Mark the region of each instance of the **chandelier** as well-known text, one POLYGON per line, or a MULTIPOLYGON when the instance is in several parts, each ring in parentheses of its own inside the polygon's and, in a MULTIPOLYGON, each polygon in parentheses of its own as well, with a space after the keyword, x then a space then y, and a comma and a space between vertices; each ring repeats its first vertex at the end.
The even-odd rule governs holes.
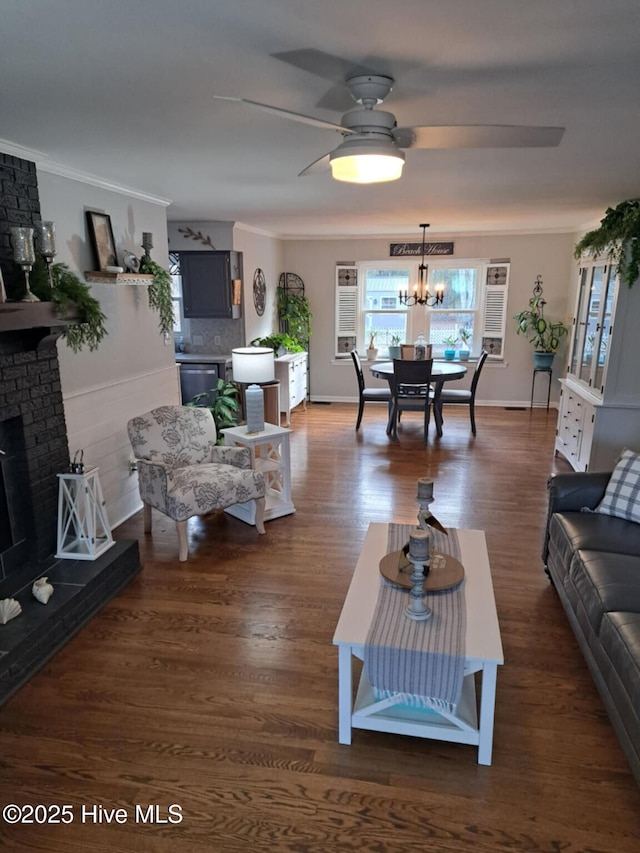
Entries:
POLYGON ((405 289, 404 293, 400 290, 399 297, 400 302, 405 305, 412 306, 417 304, 432 307, 443 302, 443 298, 444 284, 436 284, 434 295, 429 291, 428 284, 428 267, 425 263, 425 237, 426 229, 430 224, 421 224, 419 227, 423 228, 421 261, 419 268, 418 281, 414 286, 412 294, 405 289))

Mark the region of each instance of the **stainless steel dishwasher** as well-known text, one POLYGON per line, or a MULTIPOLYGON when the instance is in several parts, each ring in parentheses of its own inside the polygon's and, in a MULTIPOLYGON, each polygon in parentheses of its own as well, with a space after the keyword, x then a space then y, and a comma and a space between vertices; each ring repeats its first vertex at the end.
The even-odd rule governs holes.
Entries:
MULTIPOLYGON (((193 397, 199 394, 208 393, 215 389, 220 373, 220 365, 216 363, 181 363, 180 368, 180 379, 182 402, 187 403, 192 401, 193 397)), ((198 405, 210 405, 210 397, 201 399, 198 405)))

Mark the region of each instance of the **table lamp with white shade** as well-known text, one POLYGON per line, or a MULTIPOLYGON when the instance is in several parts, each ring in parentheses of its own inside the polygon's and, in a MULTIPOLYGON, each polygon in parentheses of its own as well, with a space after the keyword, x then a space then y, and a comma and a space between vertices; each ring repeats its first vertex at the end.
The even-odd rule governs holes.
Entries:
POLYGON ((262 347, 240 347, 232 350, 232 365, 233 381, 241 385, 247 386, 244 393, 245 403, 245 414, 248 433, 256 433, 264 430, 264 396, 261 384, 273 382, 275 378, 274 349, 262 347))

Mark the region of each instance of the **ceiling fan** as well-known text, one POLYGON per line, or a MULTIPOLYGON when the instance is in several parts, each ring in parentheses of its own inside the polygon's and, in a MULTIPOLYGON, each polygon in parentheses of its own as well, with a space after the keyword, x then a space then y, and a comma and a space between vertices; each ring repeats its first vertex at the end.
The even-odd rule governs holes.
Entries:
POLYGON ((290 120, 340 132, 345 138, 340 145, 305 168, 299 176, 317 173, 331 168, 332 176, 337 180, 359 183, 372 183, 399 179, 405 159, 404 149, 540 147, 553 147, 559 145, 565 128, 504 125, 451 125, 399 127, 392 113, 374 108, 383 102, 392 90, 394 79, 387 75, 357 74, 346 79, 345 84, 354 101, 359 105, 343 114, 340 124, 244 98, 214 95, 217 99, 244 103, 290 120))

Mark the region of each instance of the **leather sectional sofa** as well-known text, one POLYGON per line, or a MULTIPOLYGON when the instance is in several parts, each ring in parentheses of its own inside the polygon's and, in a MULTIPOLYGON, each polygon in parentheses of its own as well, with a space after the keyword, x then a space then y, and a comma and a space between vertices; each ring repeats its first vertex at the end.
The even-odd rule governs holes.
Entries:
POLYGON ((549 510, 543 548, 545 569, 557 591, 636 780, 640 786, 640 523, 623 518, 587 511, 596 509, 605 495, 611 473, 560 473, 551 477, 548 484, 549 510))

